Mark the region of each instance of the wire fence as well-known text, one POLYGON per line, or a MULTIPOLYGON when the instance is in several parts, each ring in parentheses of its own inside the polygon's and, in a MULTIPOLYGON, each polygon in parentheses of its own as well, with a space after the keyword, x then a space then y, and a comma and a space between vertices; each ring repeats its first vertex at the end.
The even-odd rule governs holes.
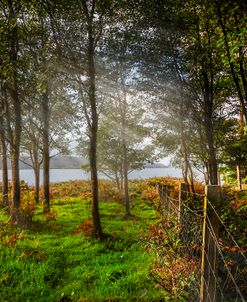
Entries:
MULTIPOLYGON (((220 217, 219 210, 214 200, 210 200, 210 194, 193 194, 193 197, 187 190, 181 187, 177 193, 172 186, 162 185, 158 185, 157 190, 159 194, 159 204, 157 209, 160 215, 160 220, 159 231, 164 233, 163 240, 160 245, 156 245, 156 255, 157 263, 152 275, 160 285, 177 297, 182 297, 185 301, 216 302, 220 301, 231 302, 243 302, 247 301, 247 264, 246 249, 238 244, 236 240, 220 217)), ((211 197, 214 199, 214 193, 211 197)))

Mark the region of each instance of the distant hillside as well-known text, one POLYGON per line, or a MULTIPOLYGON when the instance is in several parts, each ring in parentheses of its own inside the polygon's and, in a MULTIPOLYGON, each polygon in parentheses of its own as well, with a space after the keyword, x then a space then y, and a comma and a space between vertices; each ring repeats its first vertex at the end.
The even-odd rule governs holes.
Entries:
POLYGON ((81 165, 87 163, 87 161, 85 158, 70 156, 58 156, 60 157, 55 157, 51 159, 50 164, 50 168, 53 169, 77 169, 81 168, 81 165))
MULTIPOLYGON (((57 156, 50 159, 50 168, 53 169, 80 169, 82 164, 85 164, 89 162, 85 159, 86 158, 71 156, 57 156)), ((31 169, 31 168, 28 164, 30 164, 30 160, 22 158, 20 162, 20 169, 31 169), (25 165, 24 161, 27 163, 29 163, 25 165)), ((147 164, 146 163, 145 168, 164 168, 168 167, 161 163, 155 163, 153 164, 147 164)), ((9 159, 8 161, 8 166, 9 170, 11 168, 10 161, 9 159)), ((0 159, 0 169, 2 168, 2 164, 0 159)))
MULTIPOLYGON (((81 165, 87 163, 87 160, 83 158, 79 157, 71 156, 59 156, 51 158, 50 163, 50 168, 53 169, 80 169, 81 165)), ((20 162, 20 169, 30 169, 32 168, 28 165, 24 163, 24 161, 29 164, 30 164, 30 160, 24 159, 23 158, 20 162)), ((11 168, 10 161, 9 159, 8 161, 8 166, 9 170, 11 168)), ((0 170, 2 167, 2 165, 0 160, 0 170)))
POLYGON ((165 168, 169 167, 161 163, 154 163, 152 164, 147 164, 146 163, 145 168, 165 168))

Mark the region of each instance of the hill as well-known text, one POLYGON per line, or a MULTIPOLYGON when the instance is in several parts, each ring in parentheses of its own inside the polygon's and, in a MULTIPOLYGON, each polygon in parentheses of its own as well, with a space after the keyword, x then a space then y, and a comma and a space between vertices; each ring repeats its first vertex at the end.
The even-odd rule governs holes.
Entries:
MULTIPOLYGON (((86 159, 80 157, 70 156, 58 156, 50 159, 50 168, 53 169, 80 169, 81 165, 87 163, 86 159)), ((22 158, 20 161, 20 169, 31 169, 30 165, 31 163, 32 162, 28 159, 22 158)), ((11 167, 10 160, 8 160, 8 168, 10 169, 11 167)), ((0 169, 2 168, 2 164, 0 160, 0 169)))

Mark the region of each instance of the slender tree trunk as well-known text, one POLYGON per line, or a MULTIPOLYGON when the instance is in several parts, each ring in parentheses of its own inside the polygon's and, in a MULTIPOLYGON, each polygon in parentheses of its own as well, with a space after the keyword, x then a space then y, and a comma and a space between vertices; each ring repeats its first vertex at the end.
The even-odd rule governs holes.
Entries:
POLYGON ((121 134, 122 146, 123 166, 123 176, 124 190, 125 210, 125 217, 128 218, 131 216, 130 209, 129 189, 128 182, 128 173, 129 167, 128 152, 127 148, 126 129, 126 114, 127 110, 126 93, 122 104, 120 104, 121 108, 121 134))
POLYGON ((194 178, 192 166, 191 162, 189 162, 188 165, 189 170, 190 174, 190 184, 192 192, 193 193, 195 193, 194 182, 194 178))
POLYGON ((124 191, 125 203, 125 207, 126 215, 125 213, 126 218, 130 217, 131 216, 130 209, 129 191, 128 180, 128 161, 127 148, 125 140, 124 139, 123 146, 123 157, 124 163, 123 161, 124 173, 124 191))
POLYGON ((34 195, 34 199, 36 204, 40 203, 39 202, 40 181, 40 166, 41 164, 39 160, 39 146, 37 143, 37 141, 33 141, 33 149, 31 153, 30 151, 30 156, 32 161, 32 165, 34 173, 35 178, 34 195))
POLYGON ((213 122, 212 123, 213 111, 213 100, 212 87, 211 87, 207 72, 206 70, 203 70, 202 74, 204 86, 204 124, 206 138, 208 150, 209 162, 209 172, 210 184, 213 185, 218 185, 218 167, 216 157, 216 153, 214 143, 213 122))
POLYGON ((180 117, 180 143, 181 147, 182 163, 182 170, 183 178, 186 184, 188 185, 188 159, 187 148, 184 135, 183 122, 181 114, 180 117))
POLYGON ((1 146, 2 164, 2 205, 5 207, 9 205, 8 196, 8 175, 7 158, 7 154, 5 138, 1 130, 1 146))
POLYGON ((20 143, 22 127, 21 122, 21 105, 19 100, 17 82, 17 77, 15 74, 14 83, 14 88, 10 92, 10 93, 14 107, 14 133, 11 135, 13 139, 10 145, 11 164, 12 170, 12 199, 11 210, 12 218, 19 223, 22 223, 20 213, 20 195, 21 197, 20 190, 19 162, 20 154, 20 143))
MULTIPOLYGON (((2 100, 1 104, 1 108, 0 125, 0 141, 1 145, 2 165, 2 205, 5 207, 9 205, 8 196, 8 176, 7 157, 7 152, 6 139, 5 134, 6 136, 4 121, 4 104, 2 100)), ((4 92, 3 94, 3 99, 4 97, 4 92)))
POLYGON ((93 235, 97 238, 102 240, 103 236, 101 225, 99 210, 98 188, 98 184, 97 165, 97 158, 96 153, 97 147, 96 149, 97 141, 97 133, 93 132, 95 133, 91 133, 90 146, 90 165, 91 175, 92 195, 92 213, 94 230, 93 231, 93 235))
POLYGON ((207 161, 205 164, 204 162, 204 174, 205 184, 208 185, 209 183, 209 175, 210 175, 208 163, 207 161))
MULTIPOLYGON (((240 64, 240 74, 242 82, 244 92, 245 100, 245 106, 247 106, 247 84, 246 73, 244 67, 244 56, 242 47, 239 48, 240 64)), ((247 122, 247 119, 244 121, 247 122)))
POLYGON ((8 1, 7 4, 9 11, 9 20, 11 23, 9 37, 9 57, 10 63, 12 70, 12 76, 9 82, 6 86, 13 106, 13 112, 12 117, 7 109, 6 116, 6 121, 8 125, 8 136, 10 140, 10 153, 11 157, 12 177, 12 201, 10 209, 12 218, 15 222, 22 223, 20 211, 20 186, 19 167, 20 147, 20 143, 22 128, 21 103, 19 97, 18 74, 17 70, 19 42, 18 27, 17 17, 18 13, 14 1, 8 1), (12 127, 10 126, 12 123, 12 127))
POLYGON ((49 114, 50 116, 49 107, 49 99, 48 92, 47 92, 43 94, 42 106, 43 122, 43 156, 42 154, 43 160, 43 198, 44 196, 43 203, 43 211, 45 214, 50 212, 50 192, 49 167, 50 163, 49 144, 49 114))
POLYGON ((206 135, 208 148, 209 156, 209 174, 210 184, 213 185, 217 185, 218 183, 218 169, 217 165, 216 154, 214 145, 213 132, 212 121, 210 117, 206 117, 205 128, 206 135))
POLYGON ((121 192, 123 192, 124 186, 124 182, 123 169, 123 165, 121 165, 120 176, 120 188, 121 192))
POLYGON ((34 195, 34 199, 36 204, 40 203, 39 202, 39 198, 40 184, 40 170, 39 166, 37 166, 34 168, 35 180, 34 195))
POLYGON ((240 131, 240 135, 243 136, 244 132, 244 124, 245 126, 244 117, 244 112, 243 107, 240 103, 240 110, 239 123, 240 131))
POLYGON ((89 150, 90 154, 90 169, 91 173, 92 195, 92 212, 94 232, 94 236, 99 239, 103 239, 103 234, 101 225, 99 209, 98 188, 97 158, 97 141, 98 121, 98 117, 96 101, 95 84, 95 75, 94 50, 94 42, 92 24, 92 20, 89 20, 88 29, 88 47, 87 51, 88 63, 89 90, 89 96, 91 111, 90 142, 90 146, 89 150))
POLYGON ((11 151, 11 157, 12 177, 12 195, 11 214, 13 220, 19 222, 17 223, 21 223, 20 206, 20 186, 19 167, 19 149, 16 145, 11 151))
POLYGON ((115 174, 115 178, 116 184, 119 192, 120 194, 121 190, 120 180, 116 172, 115 174))

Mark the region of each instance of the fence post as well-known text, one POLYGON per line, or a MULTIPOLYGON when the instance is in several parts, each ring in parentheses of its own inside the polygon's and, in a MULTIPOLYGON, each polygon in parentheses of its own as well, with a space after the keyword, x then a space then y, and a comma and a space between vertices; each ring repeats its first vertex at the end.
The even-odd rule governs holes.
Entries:
POLYGON ((179 199, 178 210, 179 208, 178 215, 178 223, 181 224, 182 224, 182 218, 184 211, 184 203, 188 198, 188 185, 184 182, 180 182, 179 187, 179 199))
MULTIPOLYGON (((174 212, 174 206, 177 207, 178 207, 178 206, 177 202, 174 197, 174 186, 172 185, 167 185, 167 212, 169 216, 172 213, 170 212, 174 212)), ((175 211, 176 213, 176 210, 175 211)))
POLYGON ((217 185, 209 185, 205 187, 204 209, 203 230, 202 256, 201 263, 201 277, 200 298, 200 302, 217 302, 217 288, 218 266, 218 249, 217 244, 219 236, 219 221, 217 216, 213 209, 209 205, 208 200, 216 210, 219 208, 221 201, 221 187, 217 185))

